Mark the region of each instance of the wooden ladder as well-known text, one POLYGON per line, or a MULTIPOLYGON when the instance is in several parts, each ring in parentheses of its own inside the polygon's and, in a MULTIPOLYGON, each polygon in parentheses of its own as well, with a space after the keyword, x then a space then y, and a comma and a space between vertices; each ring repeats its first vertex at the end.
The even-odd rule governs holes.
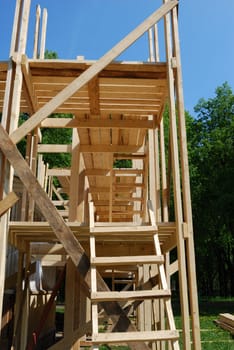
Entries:
MULTIPOLYGON (((152 237, 155 249, 155 255, 132 256, 125 256, 109 257, 111 256, 99 257, 96 256, 96 235, 112 232, 115 234, 132 231, 134 230, 134 226, 114 226, 115 222, 112 227, 102 226, 95 226, 94 219, 94 212, 93 203, 90 201, 90 252, 91 274, 91 299, 92 333, 92 339, 93 349, 98 349, 98 345, 105 343, 106 344, 140 342, 159 342, 166 341, 171 344, 172 350, 179 350, 179 333, 176 329, 171 304, 171 293, 168 288, 164 264, 164 256, 162 255, 157 231, 157 227, 152 207, 151 202, 148 203, 149 214, 151 226, 142 226, 142 232, 148 232, 152 233, 152 237), (168 329, 148 331, 99 333, 98 312, 98 303, 115 301, 119 302, 128 301, 138 301, 153 300, 156 299, 163 299, 168 322, 168 329), (97 267, 106 266, 112 267, 129 265, 136 266, 146 264, 158 264, 159 279, 161 288, 162 289, 121 291, 97 291, 97 267)), ((139 231, 139 226, 136 227, 139 231)))

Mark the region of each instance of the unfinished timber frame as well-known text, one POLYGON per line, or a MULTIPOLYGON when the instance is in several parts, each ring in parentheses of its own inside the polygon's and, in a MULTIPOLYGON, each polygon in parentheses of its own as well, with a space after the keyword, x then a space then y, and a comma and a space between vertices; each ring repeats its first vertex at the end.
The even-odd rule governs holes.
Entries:
POLYGON ((16 5, 9 62, 0 62, 0 106, 2 115, 0 130, 0 187, 1 191, 0 210, 1 227, 0 244, 0 285, 1 349, 79 349, 86 345, 96 349, 102 344, 126 344, 132 349, 179 350, 181 343, 184 350, 201 350, 190 191, 178 26, 178 0, 164 0, 161 7, 96 62, 79 57, 75 60, 44 59, 48 11, 36 8, 33 58, 27 58, 26 50, 30 5, 30 0, 17 0, 16 5), (122 62, 116 60, 127 48, 145 34, 148 40, 148 62, 122 62), (69 144, 45 144, 43 136, 45 129, 71 129, 71 135, 69 144), (68 153, 71 157, 70 167, 50 167, 43 159, 48 154, 68 153), (65 290, 64 319, 60 330, 55 320, 57 299, 63 285, 65 290), (178 293, 182 322, 182 333, 176 329, 171 300, 174 296, 173 290, 178 293), (23 139, 25 144, 25 158, 19 153, 17 145, 23 139), (164 61, 160 61, 159 44, 163 39, 165 43, 163 53, 164 61), (163 22, 164 29, 159 39, 158 25, 163 22), (20 114, 26 120, 19 126, 20 114))

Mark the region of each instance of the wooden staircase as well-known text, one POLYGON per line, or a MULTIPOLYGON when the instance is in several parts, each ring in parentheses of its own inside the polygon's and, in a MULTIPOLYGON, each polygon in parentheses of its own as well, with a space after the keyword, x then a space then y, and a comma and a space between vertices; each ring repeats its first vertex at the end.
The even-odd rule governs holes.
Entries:
MULTIPOLYGON (((129 256, 115 256, 96 257, 96 238, 101 233, 106 233, 118 236, 121 232, 121 240, 124 239, 123 232, 126 232, 127 237, 128 232, 133 230, 133 226, 128 226, 126 224, 115 226, 116 223, 111 223, 107 228, 106 223, 101 228, 100 223, 95 228, 94 215, 94 209, 93 202, 90 202, 90 251, 91 273, 91 302, 92 324, 92 342, 94 349, 98 349, 97 345, 104 344, 113 344, 137 342, 139 343, 150 342, 168 342, 173 350, 179 350, 179 333, 176 329, 171 304, 171 292, 168 287, 164 265, 164 257, 161 252, 160 244, 157 229, 156 223, 152 207, 151 202, 148 203, 148 207, 151 224, 142 226, 142 236, 146 232, 152 234, 152 240, 155 250, 155 255, 129 256), (144 331, 140 330, 136 332, 113 332, 99 333, 99 321, 98 317, 99 313, 99 303, 116 301, 119 302, 136 302, 156 299, 164 301, 165 308, 167 319, 167 329, 160 329, 148 331, 144 331), (116 291, 97 291, 97 278, 98 268, 103 267, 109 267, 114 268, 124 266, 133 266, 148 265, 153 264, 158 266, 159 288, 147 289, 116 291)), ((136 230, 140 231, 140 226, 136 226, 136 230)))

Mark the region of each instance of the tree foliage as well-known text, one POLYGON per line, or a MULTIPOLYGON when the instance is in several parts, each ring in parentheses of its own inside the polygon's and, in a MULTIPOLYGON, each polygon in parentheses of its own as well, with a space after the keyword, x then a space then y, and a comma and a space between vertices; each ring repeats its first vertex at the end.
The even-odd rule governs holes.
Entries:
POLYGON ((195 235, 198 260, 197 264, 199 289, 204 293, 212 295, 216 292, 223 296, 234 295, 234 217, 233 213, 234 201, 234 188, 232 182, 234 178, 234 97, 231 89, 227 83, 225 83, 216 89, 214 97, 207 100, 201 98, 194 109, 198 116, 188 125, 189 150, 191 177, 192 199, 194 219, 195 235))

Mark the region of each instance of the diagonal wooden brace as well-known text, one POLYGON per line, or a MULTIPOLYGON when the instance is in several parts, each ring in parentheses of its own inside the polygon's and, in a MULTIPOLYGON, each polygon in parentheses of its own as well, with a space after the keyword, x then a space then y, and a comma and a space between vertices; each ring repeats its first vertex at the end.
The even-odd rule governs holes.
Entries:
MULTIPOLYGON (((66 224, 44 190, 39 183, 26 162, 9 136, 2 126, 0 124, 0 148, 17 173, 22 182, 27 190, 36 202, 41 212, 50 225, 58 239, 63 245, 67 253, 71 258, 84 280, 86 286, 90 289, 91 284, 90 261, 84 250, 70 229, 66 224)), ((116 325, 116 330, 121 331, 136 331, 136 329, 117 302, 110 302, 106 303, 101 303, 106 313, 116 325)), ((147 350, 150 348, 144 343, 134 342, 128 345, 134 350, 147 350)), ((99 274, 97 274, 97 279, 98 289, 101 291, 108 291, 109 289, 99 274)))
POLYGON ((0 201, 0 216, 1 216, 16 203, 19 199, 15 193, 14 192, 10 192, 5 198, 0 201))

